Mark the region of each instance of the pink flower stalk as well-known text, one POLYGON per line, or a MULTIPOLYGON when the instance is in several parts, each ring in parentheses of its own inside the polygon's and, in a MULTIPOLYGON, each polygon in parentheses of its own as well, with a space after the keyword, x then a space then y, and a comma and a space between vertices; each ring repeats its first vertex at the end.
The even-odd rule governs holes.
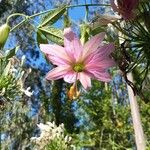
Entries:
POLYGON ((134 11, 137 6, 139 2, 139 0, 116 0, 117 4, 116 5, 115 0, 110 0, 111 4, 112 7, 114 11, 118 12, 123 18, 123 19, 128 20, 133 19, 134 17, 134 11))
POLYGON ((109 57, 110 53, 114 50, 114 46, 111 42, 111 44, 102 44, 103 38, 104 40, 105 33, 103 32, 93 37, 87 42, 83 45, 82 45, 80 40, 70 28, 66 28, 64 31, 64 47, 54 44, 40 44, 40 47, 42 51, 46 54, 48 58, 53 64, 57 66, 57 67, 48 72, 47 76, 46 74, 46 79, 51 80, 56 80, 62 78, 64 78, 64 82, 65 81, 69 83, 75 83, 78 79, 86 90, 87 89, 91 87, 91 78, 106 82, 110 81, 112 79, 111 78, 108 72, 107 73, 109 67, 114 66, 115 62, 109 57))

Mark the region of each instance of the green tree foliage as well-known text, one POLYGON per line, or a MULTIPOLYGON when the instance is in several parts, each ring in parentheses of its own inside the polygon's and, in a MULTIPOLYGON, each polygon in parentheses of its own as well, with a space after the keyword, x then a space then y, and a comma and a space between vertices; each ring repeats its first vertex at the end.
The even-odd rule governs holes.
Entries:
MULTIPOLYGON (((125 88, 125 83, 121 83, 122 89, 120 86, 112 95, 112 91, 114 87, 110 87, 110 85, 105 85, 94 80, 92 89, 87 93, 84 94, 78 102, 79 104, 79 109, 78 113, 79 117, 83 120, 80 134, 79 138, 80 142, 77 140, 76 142, 83 147, 94 147, 97 149, 115 149, 119 150, 132 149, 135 147, 134 138, 134 132, 132 122, 131 112, 128 100, 128 98, 124 95, 120 96, 125 98, 124 101, 117 96, 118 94, 117 90, 121 89, 122 90, 119 92, 123 91, 126 87, 125 88), (116 98, 111 98, 116 96, 116 98)), ((145 104, 144 102, 140 101, 139 101, 142 118, 143 128, 144 126, 147 141, 149 141, 150 136, 150 133, 148 129, 149 123, 149 113, 148 108, 149 110, 149 104, 145 104)), ((117 84, 116 82, 115 87, 117 84)))
POLYGON ((13 149, 16 149, 21 148, 25 146, 25 144, 27 148, 29 145, 30 137, 34 128, 33 129, 34 124, 34 120, 28 115, 29 111, 30 107, 29 107, 23 92, 23 71, 21 67, 19 67, 20 63, 18 59, 14 56, 15 52, 14 51, 18 48, 15 48, 11 50, 7 54, 3 54, 3 52, 1 52, 0 62, 1 66, 0 71, 0 111, 0 123, 1 145, 2 149, 9 149, 11 145, 13 149))
POLYGON ((86 146, 92 146, 98 149, 104 149, 102 148, 109 149, 115 148, 121 149, 124 147, 128 148, 132 148, 134 144, 133 135, 132 137, 133 132, 133 128, 132 128, 130 111, 129 104, 122 104, 117 101, 120 99, 112 99, 112 88, 96 81, 95 82, 94 80, 92 89, 82 97, 79 103, 81 108, 84 109, 85 114, 87 115, 87 119, 83 125, 83 129, 85 132, 85 136, 90 137, 88 138, 92 141, 91 145, 86 144, 88 145, 86 146))

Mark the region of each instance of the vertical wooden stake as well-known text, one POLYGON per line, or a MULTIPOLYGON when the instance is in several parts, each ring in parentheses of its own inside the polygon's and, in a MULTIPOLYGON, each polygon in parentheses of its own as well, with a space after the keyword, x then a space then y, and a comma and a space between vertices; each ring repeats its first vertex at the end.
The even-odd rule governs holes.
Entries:
MULTIPOLYGON (((133 92, 132 88, 128 85, 127 84, 129 99, 131 109, 131 113, 132 117, 134 130, 135 134, 135 138, 137 150, 145 150, 146 148, 146 144, 143 130, 141 121, 140 116, 139 108, 138 106, 137 99, 133 92)), ((131 74, 130 72, 127 76, 129 81, 133 82, 132 72, 131 74)))

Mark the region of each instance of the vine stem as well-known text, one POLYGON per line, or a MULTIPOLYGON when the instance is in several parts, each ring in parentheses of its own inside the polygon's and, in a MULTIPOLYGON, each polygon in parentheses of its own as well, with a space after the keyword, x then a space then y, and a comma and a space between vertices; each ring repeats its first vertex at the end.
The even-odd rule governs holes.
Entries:
POLYGON ((81 7, 95 6, 101 6, 110 7, 112 5, 106 4, 83 4, 79 5, 71 5, 66 7, 68 8, 81 7))
MULTIPOLYGON (((17 13, 13 14, 8 17, 6 22, 8 23, 10 18, 14 16, 23 16, 26 18, 23 20, 11 29, 10 32, 11 32, 23 24, 27 21, 28 21, 33 18, 37 16, 39 16, 47 13, 53 10, 54 9, 49 9, 51 10, 48 10, 34 14, 30 16, 24 15, 26 14, 17 13)), ((110 7, 110 5, 106 4, 84 4, 80 5, 74 5, 66 6, 67 9, 71 8, 80 7, 86 7, 95 6, 99 6, 110 7)))
POLYGON ((6 23, 8 24, 11 17, 18 16, 22 16, 26 18, 27 16, 27 15, 20 13, 16 13, 12 14, 7 18, 6 23))

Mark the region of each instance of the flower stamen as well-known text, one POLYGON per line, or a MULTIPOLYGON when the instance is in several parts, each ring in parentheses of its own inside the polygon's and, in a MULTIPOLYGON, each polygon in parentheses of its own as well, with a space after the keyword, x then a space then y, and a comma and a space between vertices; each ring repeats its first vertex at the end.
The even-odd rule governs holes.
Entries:
POLYGON ((80 94, 80 90, 79 92, 75 84, 73 84, 70 88, 69 93, 68 91, 68 96, 70 100, 76 99, 79 98, 80 94))
POLYGON ((79 98, 80 94, 80 91, 78 91, 77 85, 78 73, 76 73, 76 78, 74 84, 71 86, 69 91, 68 94, 69 99, 71 100, 79 98))
POLYGON ((79 64, 75 64, 73 67, 73 70, 76 72, 82 72, 84 69, 84 65, 80 63, 77 63, 79 64))

